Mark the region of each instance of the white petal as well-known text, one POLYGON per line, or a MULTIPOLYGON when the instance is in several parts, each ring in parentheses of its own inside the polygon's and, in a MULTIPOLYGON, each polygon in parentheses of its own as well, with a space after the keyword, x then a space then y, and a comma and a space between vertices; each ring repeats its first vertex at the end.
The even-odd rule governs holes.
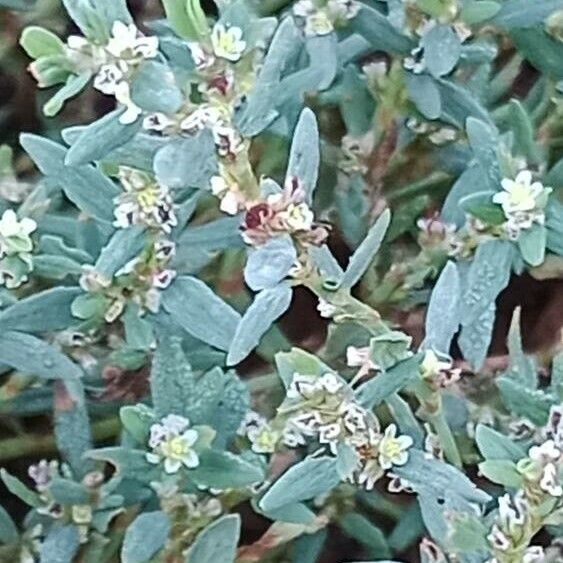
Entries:
POLYGON ((516 177, 516 181, 517 183, 521 183, 527 186, 531 185, 532 179, 532 175, 531 171, 527 170, 523 170, 518 173, 516 177))
POLYGON ((164 462, 164 466, 165 472, 169 474, 176 473, 180 468, 182 464, 179 460, 172 459, 168 458, 166 458, 164 462))
POLYGON ((192 450, 191 449, 183 460, 182 460, 184 465, 188 468, 194 468, 198 466, 199 464, 199 458, 196 452, 192 450))
POLYGON ((184 432, 182 436, 183 438, 189 446, 192 446, 197 441, 199 434, 197 430, 193 429, 189 429, 184 432))

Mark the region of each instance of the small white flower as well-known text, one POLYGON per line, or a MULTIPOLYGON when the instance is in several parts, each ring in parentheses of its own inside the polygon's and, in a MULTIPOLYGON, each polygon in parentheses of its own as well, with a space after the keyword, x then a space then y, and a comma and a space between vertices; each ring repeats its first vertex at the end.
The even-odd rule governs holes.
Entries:
POLYGON ((241 436, 249 436, 253 433, 258 429, 268 423, 265 417, 255 411, 250 410, 246 413, 241 422, 237 431, 237 434, 241 436))
POLYGON ((252 444, 251 447, 252 451, 259 454, 266 454, 275 452, 276 446, 280 437, 279 433, 273 430, 272 429, 269 424, 265 423, 253 433, 248 435, 249 438, 252 444))
POLYGON ((163 463, 165 472, 170 474, 175 473, 183 466, 189 469, 199 466, 199 458, 193 447, 197 441, 199 436, 197 430, 188 428, 189 421, 183 417, 175 415, 170 415, 162 419, 161 423, 152 425, 150 431, 149 446, 153 449, 153 453, 146 453, 146 459, 151 463, 156 464, 163 463))
POLYGON ((563 450, 563 405, 551 406, 548 422, 546 426, 546 436, 553 440, 558 449, 563 450))
POLYGON ((312 412, 307 412, 299 414, 295 416, 290 419, 290 425, 293 426, 301 432, 307 435, 312 435, 318 431, 321 424, 322 424, 322 420, 318 412, 314 411, 312 412))
POLYGON ((540 483, 540 488, 546 492, 550 495, 554 497, 561 497, 563 494, 563 488, 560 482, 559 482, 557 466, 553 463, 548 463, 544 468, 541 478, 540 483))
POLYGON ((223 157, 233 157, 242 149, 243 145, 242 137, 240 135, 234 128, 227 125, 215 125, 212 130, 214 139, 218 154, 223 157))
POLYGON ((220 111, 213 107, 206 105, 202 105, 185 118, 184 118, 180 124, 181 129, 187 132, 192 133, 203 130, 206 127, 214 127, 219 125, 222 121, 222 116, 220 111))
POLYGON ((516 494, 513 498, 507 493, 498 498, 498 519, 503 529, 512 531, 516 528, 523 526, 526 520, 528 509, 526 499, 520 494, 516 494))
POLYGON ((117 102, 126 107, 126 111, 119 117, 119 122, 125 125, 134 123, 142 113, 142 111, 132 100, 130 94, 130 88, 128 82, 123 81, 116 85, 114 94, 117 102))
POLYGON ((346 361, 348 367, 361 367, 370 361, 369 354, 370 349, 367 347, 358 348, 353 346, 348 346, 346 350, 346 361))
POLYGON ((311 14, 315 11, 315 7, 312 0, 300 0, 295 3, 292 9, 295 16, 301 17, 305 18, 311 14))
POLYGON ((206 69, 210 67, 214 64, 215 60, 212 54, 208 53, 202 46, 201 44, 194 42, 189 42, 188 45, 192 58, 197 69, 201 71, 206 69))
POLYGON ((16 213, 11 209, 7 209, 3 214, 0 220, 0 245, 1 243, 1 238, 7 239, 12 237, 17 238, 25 238, 27 237, 36 230, 37 226, 36 222, 29 218, 25 217, 20 220, 18 220, 16 213))
POLYGON ((164 289, 168 288, 176 276, 176 271, 168 269, 164 269, 152 275, 152 287, 159 289, 164 289))
POLYGON ((306 440, 304 436, 295 428, 289 427, 284 428, 283 437, 283 441, 285 445, 291 448, 295 448, 306 444, 306 440))
POLYGON ((417 47, 411 50, 410 55, 403 60, 403 66, 406 70, 410 70, 415 74, 420 74, 426 70, 426 64, 424 58, 424 51, 422 47, 417 47))
POLYGON ((546 561, 545 557, 545 553, 543 547, 539 546, 529 546, 525 551, 522 558, 522 563, 543 563, 546 561))
POLYGON ((513 213, 520 212, 530 212, 536 209, 539 197, 543 194, 548 195, 553 190, 550 188, 546 188, 538 181, 532 182, 532 173, 528 170, 523 170, 519 172, 514 180, 507 178, 502 179, 501 184, 504 191, 494 194, 493 198, 493 202, 501 205, 506 217, 509 218, 513 213))
POLYGON ((531 447, 528 453, 529 457, 533 460, 542 463, 558 461, 561 456, 561 452, 556 446, 555 442, 551 439, 546 441, 539 446, 535 446, 531 447))
POLYGON ((503 551, 507 551, 510 546, 510 541, 504 532, 495 524, 494 524, 490 533, 487 538, 491 545, 495 550, 503 551))
POLYGON ((412 446, 413 442, 412 438, 407 435, 396 436, 397 429, 395 424, 390 424, 385 430, 384 435, 379 444, 379 463, 382 469, 389 469, 394 465, 403 465, 407 463, 408 459, 408 449, 412 446))
POLYGON ((286 209, 278 214, 279 216, 290 230, 295 231, 307 231, 312 228, 314 220, 314 215, 309 206, 305 203, 293 204, 295 203, 290 203, 286 209))
POLYGON ((441 127, 436 131, 430 134, 428 138, 434 144, 439 146, 455 140, 457 136, 457 133, 455 129, 451 127, 441 127))
POLYGON ((323 444, 331 444, 337 441, 342 431, 340 424, 336 423, 331 424, 323 425, 318 428, 319 434, 319 442, 323 444))
POLYGON ((114 64, 107 64, 100 67, 100 68, 94 80, 94 88, 107 95, 114 95, 116 91, 117 86, 124 77, 123 72, 114 64))
POLYGON ((330 394, 336 394, 342 387, 342 383, 334 374, 330 373, 326 373, 318 379, 316 383, 316 387, 324 390, 330 394))
POLYGON ((319 302, 317 306, 318 311, 323 318, 332 318, 336 312, 337 308, 323 299, 319 297, 319 302))
POLYGON ((242 38, 243 33, 241 29, 234 26, 227 29, 224 25, 217 23, 214 27, 211 36, 211 40, 214 52, 217 57, 223 58, 236 63, 241 57, 246 47, 246 43, 242 38))
POLYGON ((330 34, 334 31, 334 27, 333 23, 325 11, 319 11, 307 16, 305 26, 305 34, 309 36, 321 36, 330 34))
POLYGON ((314 394, 317 388, 316 385, 317 377, 310 375, 303 375, 298 373, 294 373, 292 381, 289 386, 286 394, 288 398, 293 399, 309 398, 314 394))
POLYGON ((164 113, 158 112, 147 115, 144 119, 143 122, 143 128, 146 130, 151 130, 159 132, 162 132, 173 124, 173 121, 167 117, 164 113))
POLYGON ((158 38, 154 37, 146 37, 141 34, 134 24, 126 24, 120 21, 115 21, 112 27, 112 35, 106 46, 107 51, 116 58, 121 58, 128 59, 137 57, 146 58, 152 58, 156 57, 158 50, 158 38))
POLYGON ((368 427, 367 422, 367 414, 365 410, 354 402, 345 402, 342 407, 343 423, 346 429, 352 434, 365 431, 368 427))

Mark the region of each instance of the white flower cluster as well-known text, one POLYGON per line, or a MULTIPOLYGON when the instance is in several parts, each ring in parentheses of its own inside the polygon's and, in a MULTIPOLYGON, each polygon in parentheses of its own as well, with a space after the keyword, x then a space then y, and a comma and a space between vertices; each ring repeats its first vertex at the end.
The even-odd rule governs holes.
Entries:
POLYGON ((539 488, 545 493, 550 496, 559 498, 563 496, 563 488, 559 474, 563 466, 563 452, 558 448, 553 440, 547 440, 539 446, 532 446, 528 453, 529 458, 534 462, 540 473, 539 484, 539 488))
POLYGON ((33 242, 30 236, 37 228, 35 221, 29 218, 23 218, 19 221, 15 212, 11 209, 7 209, 3 214, 0 220, 0 285, 4 285, 10 289, 16 288, 28 280, 28 275, 33 269, 32 256, 33 242))
POLYGON ((251 448, 255 453, 264 454, 273 453, 281 437, 280 432, 274 430, 265 417, 254 411, 249 411, 243 419, 237 433, 241 436, 245 436, 251 442, 251 448))
POLYGON ((340 444, 352 445, 357 457, 357 464, 348 479, 371 490, 376 481, 383 475, 384 471, 396 466, 404 465, 408 460, 408 450, 414 441, 408 436, 396 436, 396 425, 391 424, 381 433, 379 423, 374 415, 356 403, 348 386, 333 373, 326 373, 320 377, 296 373, 287 391, 286 400, 280 409, 281 414, 288 413, 284 434, 284 443, 290 447, 296 447, 305 444, 314 439, 336 456, 340 444))
POLYGON ((338 26, 344 25, 358 14, 361 6, 356 0, 300 0, 293 5, 293 14, 297 17, 303 19, 305 23, 305 32, 307 36, 325 35, 329 34, 338 26))
POLYGON ((192 469, 199 465, 199 457, 194 448, 199 436, 198 431, 189 427, 189 420, 183 417, 171 414, 162 419, 160 423, 153 424, 150 429, 150 436, 148 444, 153 451, 146 454, 146 460, 153 464, 162 464, 166 473, 171 474, 177 473, 182 466, 192 469))
POLYGON ((94 80, 94 87, 106 95, 114 96, 117 102, 125 107, 126 111, 119 117, 122 124, 130 124, 137 120, 142 111, 131 99, 130 90, 130 81, 133 72, 143 60, 156 58, 158 51, 158 38, 143 36, 134 24, 126 24, 120 21, 115 21, 112 27, 111 36, 107 44, 100 46, 92 45, 86 38, 79 36, 69 36, 67 43, 67 52, 70 59, 79 67, 86 65, 93 66, 97 73, 94 80))
POLYGON ((521 231, 529 229, 536 223, 542 225, 545 221, 545 208, 552 188, 543 186, 541 182, 533 180, 532 172, 528 170, 521 170, 514 179, 504 178, 501 182, 503 190, 493 195, 493 202, 500 205, 507 220, 504 226, 506 233, 510 239, 515 240, 519 237, 521 231))
POLYGON ((177 220, 174 210, 172 198, 167 187, 159 184, 146 173, 126 167, 120 167, 119 172, 119 180, 125 191, 114 200, 116 206, 114 210, 115 220, 114 225, 119 228, 127 228, 133 225, 144 225, 151 228, 161 229, 165 233, 169 234, 173 227, 177 225, 177 220))
POLYGON ((93 266, 85 265, 79 281, 80 285, 85 292, 96 294, 101 294, 107 304, 104 315, 105 321, 112 324, 123 312, 128 301, 132 301, 140 307, 141 313, 147 310, 156 314, 160 308, 161 290, 167 288, 176 276, 176 272, 167 267, 175 252, 175 244, 171 241, 162 238, 155 241, 153 247, 147 250, 129 262, 115 274, 113 280, 97 272, 93 266))

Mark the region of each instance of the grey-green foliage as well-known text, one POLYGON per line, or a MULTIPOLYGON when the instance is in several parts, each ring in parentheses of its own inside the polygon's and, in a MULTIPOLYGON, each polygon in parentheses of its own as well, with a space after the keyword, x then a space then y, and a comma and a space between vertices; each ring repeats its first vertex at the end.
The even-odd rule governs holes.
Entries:
POLYGON ((121 560, 125 563, 135 563, 149 560, 163 547, 167 540, 170 530, 170 524, 168 516, 164 513, 160 511, 141 513, 131 524, 126 531, 121 552, 121 560))
POLYGON ((236 554, 236 548, 240 534, 240 517, 237 515, 229 515, 223 517, 212 524, 200 533, 186 555, 185 563, 214 563, 220 560, 226 563, 230 563, 234 562, 236 554))

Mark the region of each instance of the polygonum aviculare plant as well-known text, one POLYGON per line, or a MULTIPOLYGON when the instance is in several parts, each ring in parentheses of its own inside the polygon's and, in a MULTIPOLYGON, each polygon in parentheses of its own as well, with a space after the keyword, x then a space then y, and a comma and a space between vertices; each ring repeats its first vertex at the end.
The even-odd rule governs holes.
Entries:
MULTIPOLYGON (((45 119, 27 121, 43 131, 20 134, 21 150, 0 146, 0 412, 5 423, 0 445, 3 485, 31 508, 23 521, 0 509, 0 560, 23 562, 310 563, 317 561, 408 561, 430 563, 534 563, 563 561, 563 362, 560 318, 526 291, 512 293, 515 283, 559 292, 563 250, 562 160, 563 16, 560 2, 508 0, 160 0, 130 12, 124 0, 63 0, 64 13, 54 15, 40 3, 0 0, 6 21, 33 23, 44 17, 52 30, 73 29, 65 38, 34 24, 22 30, 20 42, 29 60, 45 119), (522 345, 535 341, 542 325, 551 333, 536 357, 522 345), (532 331, 527 323, 538 316, 543 320, 532 331)), ((2 76, 18 66, 24 54, 7 52, 0 59, 2 76)))

